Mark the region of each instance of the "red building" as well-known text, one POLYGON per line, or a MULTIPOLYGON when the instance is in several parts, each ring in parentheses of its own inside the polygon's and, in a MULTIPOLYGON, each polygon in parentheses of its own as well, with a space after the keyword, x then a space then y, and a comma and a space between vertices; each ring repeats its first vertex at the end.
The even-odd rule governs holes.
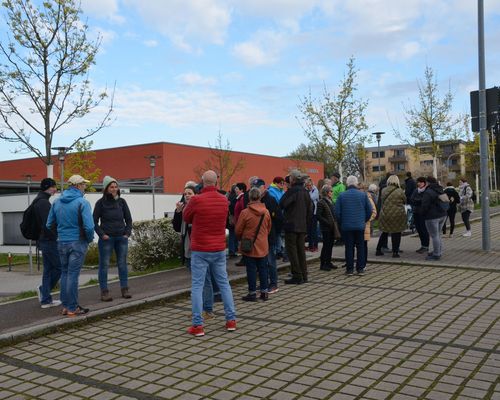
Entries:
MULTIPOLYGON (((98 150, 94 150, 96 157, 95 164, 102 172, 101 180, 106 174, 112 176, 119 181, 122 187, 130 187, 134 190, 146 189, 151 183, 151 169, 148 156, 153 155, 158 156, 155 168, 155 177, 159 178, 156 184, 157 191, 167 193, 178 193, 182 191, 186 181, 190 180, 199 181, 200 177, 196 171, 202 170, 207 160, 213 159, 213 150, 209 148, 164 142, 120 147, 98 150)), ((297 168, 308 174, 316 184, 324 175, 323 163, 232 151, 231 156, 233 165, 242 158, 244 164, 243 168, 232 177, 231 183, 246 182, 250 176, 260 176, 268 185, 275 176, 286 176, 291 169, 297 168)), ((18 160, 4 161, 0 162, 0 181, 16 181, 21 183, 25 181, 24 175, 29 174, 34 175, 34 185, 46 176, 46 166, 38 157, 18 160)), ((56 155, 54 160, 54 179, 60 179, 60 166, 56 155)))

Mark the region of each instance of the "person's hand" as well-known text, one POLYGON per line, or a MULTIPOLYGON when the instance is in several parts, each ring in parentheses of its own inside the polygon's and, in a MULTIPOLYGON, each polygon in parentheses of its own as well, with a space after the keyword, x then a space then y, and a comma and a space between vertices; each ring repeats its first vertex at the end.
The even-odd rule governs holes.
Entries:
POLYGON ((179 201, 179 202, 176 203, 176 210, 177 212, 181 212, 183 210, 184 204, 184 203, 179 201))
POLYGON ((109 240, 109 236, 105 234, 105 235, 102 236, 102 239, 105 240, 109 240))

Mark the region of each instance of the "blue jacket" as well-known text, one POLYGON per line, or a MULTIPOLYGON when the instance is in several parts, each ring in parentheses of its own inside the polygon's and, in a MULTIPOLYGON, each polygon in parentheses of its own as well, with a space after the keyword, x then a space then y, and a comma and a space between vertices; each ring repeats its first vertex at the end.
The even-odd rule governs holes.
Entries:
POLYGON ((82 226, 85 236, 84 240, 89 243, 93 241, 94 235, 94 223, 90 204, 83 196, 82 192, 76 188, 71 186, 56 200, 50 210, 46 225, 49 230, 53 224, 57 225, 58 241, 65 242, 81 241, 80 232, 79 214, 81 213, 82 226))
POLYGON ((279 204, 280 201, 282 196, 284 195, 284 191, 279 188, 274 184, 272 184, 267 188, 268 192, 276 201, 279 204))
POLYGON ((368 198, 368 195, 353 186, 349 186, 346 191, 342 192, 337 199, 335 206, 336 217, 340 223, 342 231, 364 231, 366 222, 370 219, 372 211, 372 207, 368 198))

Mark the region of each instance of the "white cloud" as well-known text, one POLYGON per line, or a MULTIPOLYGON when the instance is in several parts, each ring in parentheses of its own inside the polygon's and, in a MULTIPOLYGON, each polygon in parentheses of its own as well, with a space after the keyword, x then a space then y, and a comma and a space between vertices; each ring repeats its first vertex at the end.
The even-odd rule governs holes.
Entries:
POLYGON ((251 40, 237 44, 233 48, 233 55, 246 64, 250 66, 260 66, 273 64, 278 61, 281 53, 287 45, 287 41, 283 32, 278 32, 270 30, 264 30, 256 33, 251 40))
POLYGON ((183 74, 179 75, 174 79, 178 82, 191 86, 208 86, 216 84, 217 80, 212 77, 204 77, 197 73, 190 72, 183 74))
POLYGON ((390 51, 388 55, 389 60, 394 61, 398 61, 410 59, 421 52, 421 47, 420 43, 413 41, 404 43, 398 48, 390 51))
POLYGON ((158 41, 154 40, 146 40, 143 42, 146 47, 157 47, 159 45, 158 41))
POLYGON ((126 4, 134 8, 141 16, 148 25, 169 38, 173 44, 185 51, 196 51, 192 43, 207 43, 220 45, 224 43, 226 32, 231 20, 230 10, 223 0, 170 0, 167 4, 162 0, 125 0, 126 4))
POLYGON ((125 23, 125 18, 118 14, 118 0, 83 0, 81 3, 82 10, 86 13, 95 17, 104 19, 108 19, 113 22, 120 24, 125 23))

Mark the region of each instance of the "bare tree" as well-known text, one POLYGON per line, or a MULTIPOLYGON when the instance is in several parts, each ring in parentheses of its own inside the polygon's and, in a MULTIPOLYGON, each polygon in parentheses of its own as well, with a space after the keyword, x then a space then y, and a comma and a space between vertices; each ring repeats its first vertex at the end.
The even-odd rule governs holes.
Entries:
MULTIPOLYGON (((75 120, 85 116, 102 103, 108 96, 106 89, 96 95, 91 87, 88 74, 91 66, 95 64, 95 57, 101 42, 100 36, 94 41, 89 40, 87 36, 88 26, 79 19, 82 12, 78 0, 44 0, 38 8, 29 0, 4 0, 3 4, 6 14, 6 22, 10 32, 7 43, 0 42, 0 108, 1 126, 0 139, 20 144, 16 151, 31 151, 46 164, 48 176, 53 176, 51 149, 55 133, 75 120)), ((113 96, 111 96, 109 106, 100 122, 72 141, 68 147, 72 147, 78 142, 91 136, 111 123, 111 114, 113 110, 113 96)))
POLYGON ((424 74, 424 81, 417 80, 418 90, 419 92, 417 105, 403 105, 408 133, 408 137, 404 138, 399 131, 394 131, 397 137, 408 142, 412 142, 415 146, 420 143, 429 143, 433 158, 433 174, 437 179, 437 164, 440 153, 440 141, 458 139, 461 135, 460 131, 462 127, 463 116, 456 116, 452 115, 452 108, 453 96, 450 89, 440 99, 438 86, 433 69, 427 65, 424 74))
POLYGON ((222 135, 219 131, 214 147, 209 144, 210 150, 210 157, 204 161, 203 165, 197 166, 193 171, 200 177, 205 170, 214 170, 218 175, 218 179, 219 189, 224 190, 228 190, 234 175, 245 167, 245 161, 243 157, 236 157, 231 148, 229 140, 227 140, 224 144, 222 135))
MULTIPOLYGON (((365 119, 365 112, 369 102, 356 97, 357 86, 356 82, 357 72, 354 59, 352 56, 347 63, 347 71, 339 85, 338 93, 332 95, 325 85, 321 99, 314 99, 311 94, 302 98, 298 109, 303 113, 299 122, 307 137, 310 141, 310 145, 316 148, 325 150, 323 154, 330 159, 342 174, 343 162, 350 146, 355 146, 359 143, 364 143, 368 137, 364 132, 368 129, 365 119)), ((327 158, 321 162, 330 162, 327 158)))

